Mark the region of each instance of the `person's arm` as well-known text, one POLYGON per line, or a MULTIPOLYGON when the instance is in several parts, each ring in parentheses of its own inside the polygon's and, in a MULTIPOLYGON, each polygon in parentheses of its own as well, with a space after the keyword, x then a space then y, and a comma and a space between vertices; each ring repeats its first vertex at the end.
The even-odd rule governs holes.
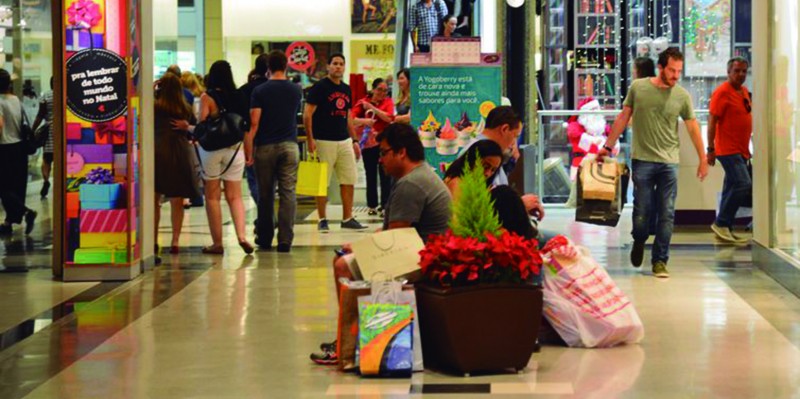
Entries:
POLYGON ((619 138, 626 128, 631 118, 634 109, 628 105, 624 106, 622 111, 615 120, 610 133, 605 143, 598 153, 596 158, 602 159, 610 154, 609 148, 613 149, 619 138))
POLYGON ((199 119, 201 122, 206 120, 211 113, 211 111, 213 99, 207 94, 203 93, 201 97, 200 112, 200 117, 199 119))
POLYGON ((711 166, 715 166, 716 155, 714 145, 715 140, 716 130, 718 119, 715 115, 709 113, 707 136, 708 141, 707 156, 707 163, 711 166))
POLYGON ((407 228, 412 227, 412 223, 411 222, 403 221, 393 221, 395 222, 390 222, 388 226, 388 230, 394 229, 407 228))
POLYGON ((410 15, 411 17, 409 23, 409 29, 408 29, 410 36, 412 45, 413 45, 414 52, 419 52, 417 32, 418 23, 416 17, 416 9, 417 5, 412 5, 410 9, 410 15))
POLYGON ((39 109, 36 117, 32 127, 34 131, 36 131, 40 124, 43 122, 47 112, 46 109, 46 103, 47 102, 43 101, 39 103, 39 109))
POLYGON ((352 140, 353 147, 356 159, 356 161, 360 160, 361 156, 361 152, 359 144, 359 138, 355 128, 352 116, 349 111, 347 114, 347 126, 348 132, 352 140))
POLYGON ((246 165, 249 166, 253 165, 254 161, 254 138, 259 127, 260 120, 262 111, 261 108, 253 108, 250 110, 250 114, 251 124, 250 129, 245 136, 244 144, 244 148, 246 160, 246 165))
POLYGON ((309 153, 316 153, 316 144, 314 140, 312 123, 313 115, 317 108, 317 105, 306 102, 303 117, 304 128, 306 133, 308 149, 309 153))
POLYGON ((459 198, 460 194, 460 177, 453 177, 451 178, 445 178, 444 182, 448 189, 451 195, 452 200, 455 201, 459 198))
POLYGON ((703 144, 701 130, 696 118, 685 120, 685 124, 697 153, 699 161, 699 165, 697 171, 697 176, 702 182, 708 174, 708 168, 709 166, 706 160, 705 153, 705 149, 703 148, 703 144))
POLYGON ((381 107, 376 107, 370 103, 367 107, 372 110, 378 118, 387 123, 392 123, 394 118, 393 119, 394 114, 393 109, 394 111, 394 105, 392 101, 385 102, 385 109, 381 107))
POLYGON ((399 115, 394 118, 394 122, 396 123, 409 124, 411 123, 411 111, 409 111, 409 113, 405 115, 399 115))

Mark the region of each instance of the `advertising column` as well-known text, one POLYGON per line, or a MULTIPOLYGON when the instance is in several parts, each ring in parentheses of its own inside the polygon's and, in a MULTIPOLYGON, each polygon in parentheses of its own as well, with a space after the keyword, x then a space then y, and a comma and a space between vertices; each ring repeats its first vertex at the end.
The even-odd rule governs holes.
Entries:
POLYGON ((417 127, 426 155, 426 160, 442 177, 448 165, 455 160, 460 150, 482 132, 485 125, 485 119, 490 111, 500 104, 502 87, 501 57, 496 54, 480 54, 480 38, 469 38, 442 40, 437 38, 433 44, 431 53, 417 53, 412 56, 411 81, 412 117, 412 126, 417 127))
POLYGON ((129 280, 141 273, 141 237, 137 232, 141 231, 139 184, 140 166, 138 162, 140 142, 139 131, 140 120, 139 99, 140 4, 138 0, 69 0, 64 2, 65 63, 64 68, 65 98, 64 167, 66 171, 64 224, 66 228, 63 238, 64 263, 63 276, 64 281, 111 280, 129 280))

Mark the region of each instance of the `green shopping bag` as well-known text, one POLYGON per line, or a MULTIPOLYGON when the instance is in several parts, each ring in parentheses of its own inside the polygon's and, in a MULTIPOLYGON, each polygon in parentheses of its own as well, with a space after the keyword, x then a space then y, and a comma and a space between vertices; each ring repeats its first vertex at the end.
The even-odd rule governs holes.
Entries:
POLYGON ((297 186, 296 191, 297 195, 311 196, 316 197, 326 197, 328 188, 328 164, 325 162, 320 162, 317 156, 311 155, 308 161, 299 162, 297 186))

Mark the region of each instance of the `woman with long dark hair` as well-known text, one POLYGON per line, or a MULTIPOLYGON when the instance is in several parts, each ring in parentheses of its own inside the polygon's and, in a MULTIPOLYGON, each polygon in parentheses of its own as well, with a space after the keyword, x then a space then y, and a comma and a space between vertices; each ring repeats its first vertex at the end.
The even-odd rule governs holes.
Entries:
POLYGON ((399 123, 410 124, 411 112, 410 87, 410 72, 408 68, 403 68, 396 75, 400 94, 395 102, 396 109, 394 122, 399 123))
POLYGON ((456 159, 448 168, 445 173, 444 181, 451 193, 454 201, 460 193, 459 186, 461 178, 468 169, 474 167, 477 162, 480 162, 483 168, 487 183, 487 187, 490 186, 496 172, 502 164, 503 156, 503 152, 500 146, 492 140, 479 140, 469 147, 466 153, 456 159))
POLYGON ((162 197, 169 198, 171 210, 172 234, 170 253, 175 254, 179 253, 179 239, 184 217, 183 198, 193 198, 199 195, 193 168, 192 154, 187 131, 173 128, 170 124, 171 120, 176 119, 187 120, 194 125, 195 119, 192 110, 184 95, 180 79, 173 74, 167 73, 159 82, 159 88, 158 97, 155 102, 155 116, 154 121, 155 145, 155 236, 157 241, 161 212, 161 203, 162 197))
MULTIPOLYGON (((222 188, 224 183, 225 197, 230 209, 239 244, 248 255, 255 249, 246 239, 246 225, 241 183, 245 166, 245 157, 240 144, 214 151, 206 151, 199 149, 204 173, 206 208, 213 245, 203 248, 203 254, 223 254, 221 202, 222 188)), ((241 96, 234 82, 230 64, 226 61, 222 60, 213 63, 206 78, 206 92, 201 96, 200 113, 200 121, 218 117, 221 109, 239 114, 245 119, 249 118, 248 101, 241 96)))
POLYGON ((34 227, 34 223, 37 213, 25 206, 28 175, 28 157, 21 130, 22 114, 22 104, 19 98, 12 93, 11 75, 4 69, 0 69, 0 199, 7 215, 4 221, 0 226, 0 234, 11 234, 13 224, 21 224, 24 218, 26 225, 25 234, 30 234, 34 227))
POLYGON ((368 215, 377 215, 380 207, 385 207, 391 188, 391 179, 384 172, 379 164, 380 150, 376 137, 394 120, 394 103, 388 96, 388 86, 382 78, 378 78, 373 81, 371 94, 357 103, 351 112, 356 126, 362 128, 362 137, 360 141, 365 167, 368 211, 368 215), (380 180, 380 203, 378 196, 378 180, 380 180))

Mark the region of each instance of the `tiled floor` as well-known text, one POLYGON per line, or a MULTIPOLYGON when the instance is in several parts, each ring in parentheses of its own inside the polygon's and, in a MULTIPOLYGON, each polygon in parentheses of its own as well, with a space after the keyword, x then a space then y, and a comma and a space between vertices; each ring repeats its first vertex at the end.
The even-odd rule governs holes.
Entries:
MULTIPOLYGON (((749 247, 717 246, 709 232, 698 229, 683 230, 675 236, 669 280, 658 280, 627 265, 630 219, 628 215, 618 230, 571 223, 569 210, 550 210, 543 228, 566 233, 587 247, 634 302, 647 330, 641 345, 591 350, 546 346, 532 358, 524 373, 462 377, 431 371, 416 374, 409 380, 365 379, 311 363, 307 355, 335 335, 336 303, 330 268, 333 246, 361 237, 366 233, 340 232, 317 234, 310 207, 304 204, 305 214, 298 220, 296 245, 291 254, 262 252, 246 257, 236 246, 232 234, 227 234, 227 255, 210 257, 199 254, 199 247, 208 241, 202 209, 189 210, 183 242, 188 247, 181 255, 164 257, 164 265, 131 282, 101 290, 95 284, 65 284, 49 280, 45 242, 39 229, 34 233, 31 251, 7 242, 0 246, 6 264, 34 266, 28 274, 0 274, 0 331, 39 314, 39 327, 34 334, 0 352, 0 398, 371 398, 386 397, 479 398, 494 396, 505 398, 553 397, 596 398, 800 398, 800 301, 751 264, 749 247), (47 326, 49 309, 59 309, 60 318, 47 326), (69 299, 93 289, 100 296, 69 299)), ((161 243, 169 240, 169 226, 161 228, 161 243)), ((358 213, 358 218, 377 227, 379 222, 358 213)))

